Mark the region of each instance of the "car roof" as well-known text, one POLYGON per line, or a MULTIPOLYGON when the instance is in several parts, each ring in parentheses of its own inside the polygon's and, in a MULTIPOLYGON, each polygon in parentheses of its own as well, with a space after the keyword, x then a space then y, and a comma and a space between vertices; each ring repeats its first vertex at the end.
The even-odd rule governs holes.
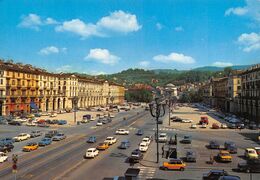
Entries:
POLYGON ((208 172, 223 172, 225 170, 211 170, 208 172))
POLYGON ((221 150, 220 153, 228 153, 229 155, 229 151, 223 150, 221 150))
POLYGON ((160 135, 168 135, 165 133, 160 133, 160 135))
POLYGON ((145 142, 141 142, 140 145, 145 145, 146 147, 146 143, 145 142))
POLYGON ((97 149, 95 148, 89 148, 86 150, 92 150, 92 151, 97 149))
POLYGON ((250 150, 251 152, 251 150, 255 151, 255 149, 251 148, 246 148, 246 150, 250 150))
POLYGON ((113 138, 115 137, 109 136, 108 135, 107 139, 109 138, 113 138))
POLYGON ((254 147, 255 150, 260 150, 260 147, 254 147))

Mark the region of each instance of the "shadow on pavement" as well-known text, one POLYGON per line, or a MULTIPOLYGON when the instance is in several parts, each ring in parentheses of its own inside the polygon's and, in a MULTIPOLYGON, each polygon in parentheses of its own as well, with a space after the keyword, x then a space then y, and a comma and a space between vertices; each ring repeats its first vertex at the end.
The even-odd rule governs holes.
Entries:
POLYGON ((257 142, 258 134, 257 132, 240 132, 239 134, 245 137, 245 140, 251 140, 257 143, 259 142, 257 142))

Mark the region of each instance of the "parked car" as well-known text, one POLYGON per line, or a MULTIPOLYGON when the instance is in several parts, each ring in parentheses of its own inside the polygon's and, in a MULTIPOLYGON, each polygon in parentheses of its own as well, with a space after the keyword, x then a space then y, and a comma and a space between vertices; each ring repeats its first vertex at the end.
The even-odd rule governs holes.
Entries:
POLYGON ((39 146, 43 146, 50 145, 52 143, 52 139, 50 138, 46 138, 46 137, 42 139, 38 144, 39 146))
POLYGON ((217 159, 221 162, 232 162, 232 157, 228 151, 221 150, 218 154, 217 157, 217 159))
POLYGON ((249 173, 260 172, 260 159, 252 159, 248 160, 246 162, 242 162, 238 164, 238 170, 240 171, 249 173))
POLYGON ((38 149, 38 144, 35 142, 31 142, 29 143, 25 146, 23 147, 23 151, 28 152, 38 149))
POLYGON ((224 123, 222 123, 221 126, 222 129, 227 129, 227 125, 224 123))
POLYGON ((18 121, 14 121, 14 120, 7 123, 10 125, 21 126, 22 124, 22 123, 18 121))
POLYGON ((165 170, 177 170, 184 171, 186 167, 186 164, 180 159, 172 159, 168 162, 163 162, 163 164, 161 168, 165 170))
POLYGON ((246 148, 244 154, 246 158, 251 159, 257 159, 258 157, 258 155, 255 149, 251 148, 246 148))
POLYGON ((225 176, 229 175, 227 171, 223 170, 211 170, 207 173, 203 174, 203 180, 218 180, 221 176, 225 176))
POLYGON ((67 121, 65 120, 58 120, 58 125, 63 125, 67 124, 67 121))
POLYGON ((182 140, 180 140, 181 143, 186 144, 191 144, 192 140, 191 136, 189 135, 185 135, 182 140))
POLYGON ((130 147, 130 141, 129 140, 125 140, 121 142, 121 144, 117 147, 120 149, 126 149, 130 147))
POLYGON ((199 127, 203 128, 207 128, 207 124, 201 124, 201 126, 199 127))
POLYGON ((64 139, 67 137, 63 134, 65 133, 58 133, 54 136, 53 136, 52 140, 55 141, 59 141, 64 139))
POLYGON ((0 163, 2 163, 8 160, 8 155, 6 153, 2 152, 0 152, 0 163))
POLYGON ((237 153, 237 147, 235 143, 230 141, 226 141, 224 144, 224 149, 225 149, 231 153, 233 154, 237 153))
POLYGON ((260 147, 254 147, 254 148, 256 151, 259 157, 260 157, 260 147))
POLYGON ((129 133, 129 131, 125 129, 118 129, 116 132, 117 135, 128 135, 129 133))
POLYGON ((108 145, 112 145, 117 142, 117 139, 115 137, 109 136, 109 138, 108 136, 104 142, 110 144, 108 145))
POLYGON ((168 138, 166 133, 160 133, 158 138, 158 142, 162 142, 163 143, 167 142, 167 140, 168 138))
POLYGON ((184 123, 193 123, 193 120, 189 119, 182 119, 181 122, 184 123))
POLYGON ((196 129, 197 127, 197 125, 195 124, 193 124, 189 127, 192 129, 196 129))
POLYGON ((130 158, 131 158, 136 162, 138 162, 143 159, 143 155, 139 149, 135 149, 131 154, 130 158))
POLYGON ((49 132, 45 134, 45 137, 50 138, 54 137, 57 133, 58 135, 58 131, 56 130, 49 130, 51 131, 47 131, 49 132))
POLYGON ((257 130, 258 128, 256 124, 254 123, 250 123, 249 125, 249 129, 253 130, 257 130))
POLYGON ((90 136, 87 141, 87 143, 95 143, 96 141, 96 136, 90 136))
POLYGON ((48 116, 51 117, 56 117, 57 115, 57 113, 53 112, 48 116))
POLYGON ((32 138, 37 137, 42 135, 41 131, 35 130, 37 131, 32 131, 30 134, 31 139, 32 138))
POLYGON ((91 148, 87 149, 87 150, 85 154, 85 158, 96 158, 94 157, 98 156, 99 152, 96 148, 91 148))
POLYGON ((218 141, 214 140, 213 140, 209 142, 209 146, 207 146, 211 149, 219 149, 220 147, 220 143, 218 141))
POLYGON ((230 124, 229 125, 229 129, 236 129, 237 127, 237 125, 233 123, 232 123, 230 124))
POLYGON ((13 139, 10 137, 5 137, 7 138, 2 138, 0 139, 0 143, 7 144, 16 142, 13 140, 15 139, 13 139))
POLYGON ((102 121, 98 120, 96 126, 102 126, 103 125, 102 121))
POLYGON ((147 143, 145 144, 150 145, 151 141, 150 138, 146 137, 142 139, 142 142, 147 143))
POLYGON ((227 175, 228 176, 223 176, 219 177, 219 179, 217 180, 240 180, 240 177, 239 176, 227 175))
POLYGON ((46 123, 38 123, 38 127, 42 127, 46 128, 51 127, 46 123))
POLYGON ((189 150, 186 152, 186 156, 185 161, 188 162, 196 162, 196 157, 197 159, 196 152, 192 150, 189 150))
POLYGON ((199 123, 200 124, 207 124, 208 126, 209 122, 208 117, 206 116, 201 116, 199 123))
POLYGON ((104 142, 103 143, 99 143, 97 147, 98 150, 105 150, 109 148, 109 144, 104 142))
POLYGON ((212 129, 219 129, 220 128, 218 124, 217 123, 213 123, 212 125, 212 129))
POLYGON ((144 130, 138 129, 138 131, 137 131, 136 135, 141 136, 142 136, 144 132, 142 131, 144 130))
POLYGON ((0 152, 5 152, 8 153, 6 152, 11 152, 14 147, 12 143, 7 143, 5 144, 1 143, 0 146, 0 152))
POLYGON ((13 138, 15 141, 21 141, 26 140, 30 138, 30 134, 24 133, 20 133, 19 135, 13 138))
POLYGON ((142 152, 146 152, 148 150, 148 146, 147 143, 143 142, 141 142, 139 146, 139 150, 142 152))

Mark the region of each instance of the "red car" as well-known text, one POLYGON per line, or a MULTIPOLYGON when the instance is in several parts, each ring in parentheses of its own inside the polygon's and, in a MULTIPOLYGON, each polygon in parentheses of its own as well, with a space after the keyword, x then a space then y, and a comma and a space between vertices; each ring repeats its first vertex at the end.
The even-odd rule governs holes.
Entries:
POLYGON ((212 125, 212 129, 219 129, 220 127, 217 123, 213 123, 212 125))
POLYGON ((206 116, 202 116, 199 123, 202 124, 207 124, 208 126, 209 122, 208 117, 206 116))

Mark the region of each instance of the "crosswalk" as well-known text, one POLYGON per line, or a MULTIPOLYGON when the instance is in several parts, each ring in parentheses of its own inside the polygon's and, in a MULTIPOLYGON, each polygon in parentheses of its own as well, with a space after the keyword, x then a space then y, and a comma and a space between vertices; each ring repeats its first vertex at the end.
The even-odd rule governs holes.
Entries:
POLYGON ((144 180, 153 178, 156 171, 156 168, 152 167, 137 166, 139 167, 136 167, 140 169, 139 175, 139 179, 141 180, 144 180))
MULTIPOLYGON (((178 129, 170 128, 159 128, 159 131, 178 131, 178 129)), ((154 131, 157 129, 155 128, 151 129, 154 131)))

